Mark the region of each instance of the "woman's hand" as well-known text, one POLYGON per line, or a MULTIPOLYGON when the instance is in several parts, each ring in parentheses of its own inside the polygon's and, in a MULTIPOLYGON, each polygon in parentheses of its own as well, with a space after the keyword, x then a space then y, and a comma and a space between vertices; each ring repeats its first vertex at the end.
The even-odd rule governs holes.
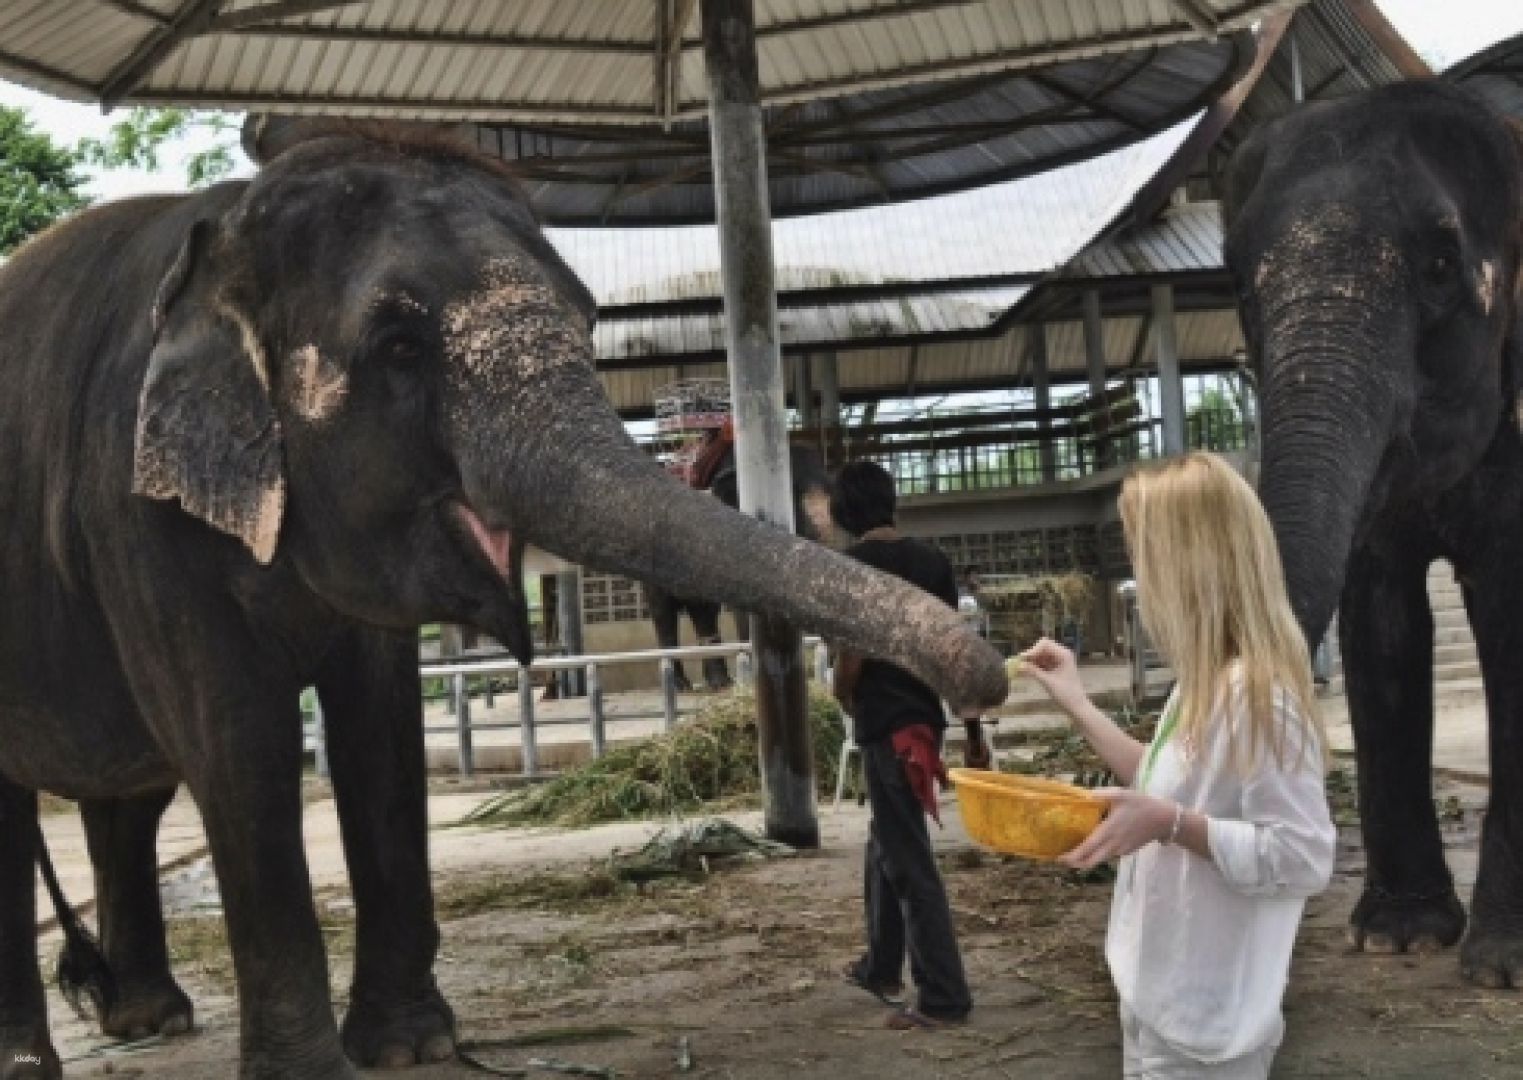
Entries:
POLYGON ((1099 827, 1073 850, 1059 857, 1058 861, 1076 869, 1084 869, 1128 855, 1153 842, 1167 837, 1173 826, 1178 805, 1171 801, 1124 788, 1096 789, 1093 794, 1109 803, 1109 808, 1099 827))
POLYGON ((1047 691, 1056 704, 1072 717, 1090 703, 1079 673, 1076 657, 1071 651, 1051 639, 1043 638, 1021 655, 1022 670, 1032 675, 1047 691))

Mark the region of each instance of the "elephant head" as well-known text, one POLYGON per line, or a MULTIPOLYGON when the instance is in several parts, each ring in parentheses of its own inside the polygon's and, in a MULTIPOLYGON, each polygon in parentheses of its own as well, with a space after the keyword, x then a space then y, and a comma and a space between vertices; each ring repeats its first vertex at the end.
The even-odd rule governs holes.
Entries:
POLYGON ((1244 332, 1259 377, 1264 421, 1260 493, 1277 531, 1293 605, 1310 643, 1320 640, 1338 600, 1348 558, 1377 520, 1428 506, 1473 470, 1503 423, 1516 423, 1523 370, 1520 240, 1523 235, 1523 144, 1509 125, 1464 91, 1440 83, 1410 83, 1299 110, 1255 133, 1234 156, 1227 183, 1227 260, 1237 283, 1244 332))
POLYGON ((240 539, 256 562, 284 561, 314 593, 353 618, 400 628, 434 620, 475 625, 498 637, 524 662, 533 653, 521 579, 521 555, 530 543, 574 561, 785 617, 910 667, 959 705, 985 705, 1002 700, 1007 688, 997 656, 958 627, 954 616, 933 599, 821 548, 736 513, 660 474, 627 435, 596 380, 592 348, 593 299, 546 241, 512 175, 454 144, 375 129, 321 129, 284 152, 243 189, 234 189, 191 228, 158 293, 155 342, 140 399, 134 489, 152 498, 177 499, 186 512, 240 539))

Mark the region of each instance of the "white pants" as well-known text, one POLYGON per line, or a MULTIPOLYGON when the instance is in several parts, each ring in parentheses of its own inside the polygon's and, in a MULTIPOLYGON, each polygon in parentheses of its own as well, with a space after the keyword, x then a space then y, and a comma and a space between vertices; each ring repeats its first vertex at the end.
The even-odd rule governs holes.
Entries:
POLYGON ((1140 1022, 1123 1002, 1120 1007, 1123 1042, 1123 1077, 1127 1080, 1267 1080, 1280 1040, 1276 1040, 1253 1052, 1230 1060, 1206 1063, 1198 1061, 1172 1048, 1151 1029, 1140 1022))

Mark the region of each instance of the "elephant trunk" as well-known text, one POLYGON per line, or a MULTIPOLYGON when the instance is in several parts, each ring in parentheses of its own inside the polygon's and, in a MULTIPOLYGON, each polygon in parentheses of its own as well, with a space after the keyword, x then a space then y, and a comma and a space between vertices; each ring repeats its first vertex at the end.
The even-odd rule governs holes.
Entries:
POLYGON ((458 439, 467 445, 461 469, 470 503, 510 526, 516 545, 527 541, 580 564, 641 579, 680 595, 709 597, 741 609, 773 613, 836 642, 892 661, 915 673, 957 708, 988 708, 1003 702, 1009 689, 1001 658, 985 641, 967 631, 950 607, 924 591, 776 527, 764 524, 670 478, 630 439, 599 386, 587 358, 564 362, 512 395, 459 398, 451 403, 458 439), (505 446, 482 438, 481 432, 503 432, 505 446))
POLYGON ((1319 643, 1337 606, 1349 557, 1368 513, 1379 468, 1391 438, 1400 398, 1389 376, 1390 359, 1409 352, 1406 326, 1397 308, 1369 303, 1367 293, 1349 277, 1287 300, 1270 282, 1258 295, 1264 314, 1261 354, 1263 435, 1259 492, 1278 540, 1291 604, 1311 648, 1319 643))

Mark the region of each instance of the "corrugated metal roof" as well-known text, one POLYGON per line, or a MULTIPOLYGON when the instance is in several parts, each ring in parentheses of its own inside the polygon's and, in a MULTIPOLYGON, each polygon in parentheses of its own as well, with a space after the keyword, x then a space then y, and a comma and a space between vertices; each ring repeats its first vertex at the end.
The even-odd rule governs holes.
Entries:
MULTIPOLYGON (((1074 61, 1042 68, 773 107, 765 115, 770 207, 775 218, 920 198, 1032 175, 1126 145, 1190 116, 1225 91, 1245 68, 1254 48, 1247 33, 1207 42, 1192 42, 1074 61)), ((640 126, 462 125, 464 137, 521 170, 538 211, 549 223, 567 225, 679 224, 714 220, 714 190, 707 123, 693 121, 665 127, 654 122, 640 126)), ((264 130, 301 125, 302 120, 271 120, 264 130)), ((258 158, 260 140, 246 138, 258 158)))
MULTIPOLYGON (((1189 129, 1183 125, 1123 150, 1041 176, 911 203, 776 222, 771 229, 779 292, 900 282, 935 283, 1042 274, 1060 266, 1095 234, 1175 150, 1189 129)), ((607 316, 618 306, 719 298, 720 294, 718 233, 711 225, 656 229, 550 229, 547 236, 591 290, 607 316)))
MULTIPOLYGON (((1018 286, 967 293, 914 295, 838 304, 818 304, 786 309, 779 312, 780 343, 787 348, 830 348, 880 339, 894 339, 942 334, 964 334, 985 331, 1028 291, 1018 286)), ((605 364, 647 357, 711 356, 724 353, 724 318, 720 312, 676 314, 619 319, 600 319, 594 334, 598 360, 605 364)))
MULTIPOLYGON (((7 0, 0 12, 0 76, 80 100, 218 105, 226 108, 379 115, 422 119, 547 119, 618 122, 699 116, 707 99, 696 5, 685 0, 598 0, 365 0, 294 3, 271 0, 7 0)), ((942 0, 759 0, 755 6, 763 100, 778 104, 1001 71, 1190 40, 1248 26, 1287 0, 942 0)))
POLYGON ((1125 229, 1110 238, 1087 247, 1059 275, 1065 278, 1091 278, 1214 270, 1223 269, 1223 228, 1220 204, 1214 201, 1171 207, 1144 226, 1125 229))
MULTIPOLYGON (((1002 334, 988 339, 853 349, 836 354, 842 398, 849 401, 1030 386, 1030 328, 1020 323, 1002 334)), ((1236 312, 1229 308, 1176 313, 1176 332, 1180 362, 1185 369, 1230 365, 1244 344, 1236 312)), ((727 377, 723 362, 702 362, 603 372, 599 375, 613 405, 628 417, 648 416, 656 388, 681 378, 727 377)), ((1146 369, 1152 362, 1148 323, 1141 315, 1106 317, 1103 336, 1108 369, 1119 374, 1135 363, 1146 369)), ((1056 382, 1083 382, 1087 372, 1082 323, 1067 320, 1045 324, 1050 374, 1056 382)))
POLYGON ((1384 18, 1372 0, 1315 0, 1297 10, 1266 70, 1244 100, 1231 127, 1217 145, 1222 153, 1236 146, 1251 129, 1288 113, 1295 104, 1294 87, 1299 76, 1302 101, 1333 99, 1431 73, 1384 18))
POLYGON ((1442 78, 1460 84, 1480 94, 1502 112, 1523 119, 1523 34, 1519 34, 1478 53, 1444 71, 1442 78))

